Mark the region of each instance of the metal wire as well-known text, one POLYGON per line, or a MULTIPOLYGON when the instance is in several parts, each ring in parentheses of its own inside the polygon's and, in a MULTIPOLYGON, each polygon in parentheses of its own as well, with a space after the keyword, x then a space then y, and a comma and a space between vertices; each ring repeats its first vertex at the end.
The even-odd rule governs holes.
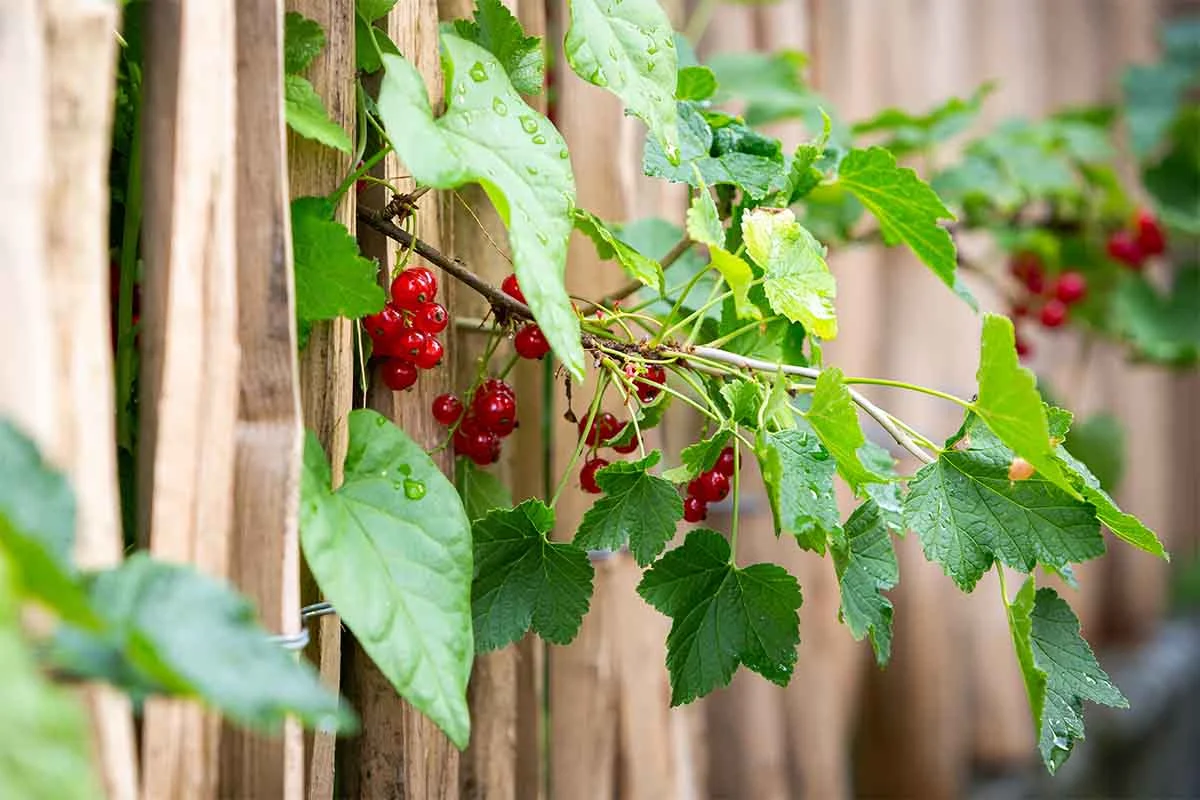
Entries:
POLYGON ((295 634, 283 634, 270 637, 269 641, 287 650, 299 651, 305 648, 309 643, 311 638, 307 623, 310 619, 337 613, 329 602, 320 602, 303 607, 300 612, 301 628, 300 632, 295 634))

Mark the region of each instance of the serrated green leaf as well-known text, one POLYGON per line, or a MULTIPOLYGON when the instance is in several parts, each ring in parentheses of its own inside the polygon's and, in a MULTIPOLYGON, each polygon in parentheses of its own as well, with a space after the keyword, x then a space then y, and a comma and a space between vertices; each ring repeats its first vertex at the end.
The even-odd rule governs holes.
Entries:
POLYGON ((507 73, 514 88, 523 94, 534 95, 541 93, 544 84, 545 56, 540 37, 526 36, 521 24, 499 0, 477 0, 473 20, 454 20, 453 30, 459 37, 475 43, 492 53, 499 61, 507 73))
POLYGON ((858 507, 848 519, 844 529, 833 533, 831 548, 840 588, 842 618, 857 641, 869 634, 878 665, 884 666, 890 659, 892 636, 893 605, 879 592, 893 589, 899 580, 899 568, 886 517, 874 501, 868 500, 858 507))
POLYGON ((383 68, 382 54, 400 55, 400 51, 392 40, 388 36, 384 29, 371 24, 360 14, 355 15, 355 33, 356 65, 358 69, 369 74, 377 72, 383 68))
POLYGON ((383 308, 387 296, 377 282, 378 265, 360 255, 357 242, 344 225, 332 219, 330 206, 324 198, 302 197, 292 201, 291 210, 297 318, 304 322, 344 317, 352 319, 377 312, 383 308))
POLYGON ((357 13, 361 15, 369 22, 373 22, 387 15, 392 9, 397 4, 398 0, 356 0, 355 5, 357 13))
POLYGON ((742 220, 742 231, 748 254, 764 271, 763 285, 767 299, 774 310, 794 322, 801 323, 811 335, 832 340, 837 334, 836 311, 833 302, 836 292, 836 283, 824 259, 825 248, 798 222, 790 209, 774 209, 759 208, 746 213, 742 220))
POLYGON ((301 541, 307 562, 322 591, 370 657, 403 697, 437 724, 460 749, 468 743, 470 724, 465 694, 473 658, 471 626, 472 544, 470 524, 457 491, 418 444, 376 411, 362 409, 349 414, 349 443, 342 487, 332 492, 329 463, 313 433, 308 435, 301 489, 301 541))
POLYGON ((716 248, 724 248, 725 232, 713 198, 700 177, 700 189, 693 198, 686 215, 687 233, 695 241, 716 248))
POLYGON ((623 241, 599 218, 583 209, 576 208, 572 211, 575 228, 592 240, 599 258, 606 260, 615 260, 630 277, 661 292, 665 291, 663 271, 659 262, 644 255, 623 241))
POLYGON ((712 266, 717 269, 732 291, 736 312, 739 318, 761 319, 762 314, 750 299, 749 292, 754 276, 752 269, 744 260, 724 249, 725 231, 714 201, 703 178, 698 178, 699 190, 694 197, 687 213, 687 233, 693 240, 708 246, 712 266))
POLYGON ((1097 413, 1072 427, 1063 444, 1066 449, 1089 469, 1102 489, 1113 492, 1123 476, 1125 455, 1125 432, 1119 420, 1110 413, 1097 413))
POLYGON ((1102 555, 1105 549, 1094 507, 1065 493, 1040 472, 1020 481, 1009 480, 1009 469, 1015 454, 983 423, 972 417, 964 426, 966 437, 943 452, 935 463, 926 465, 911 479, 903 510, 904 525, 919 535, 928 560, 938 563, 963 591, 970 591, 996 560, 1024 572, 1031 572, 1039 563, 1058 569, 1102 555))
POLYGON ((343 152, 349 153, 353 150, 350 138, 344 129, 330 118, 321 98, 308 80, 297 75, 289 74, 284 76, 284 92, 285 114, 288 126, 301 136, 314 140, 343 152))
POLYGON ((596 480, 603 494, 583 516, 573 542, 580 548, 616 550, 627 543, 638 564, 644 566, 652 562, 674 535, 677 524, 684 514, 682 501, 671 482, 648 472, 660 460, 660 453, 654 450, 646 458, 636 461, 618 461, 597 471, 596 480))
MULTIPOLYGON (((715 54, 707 59, 720 85, 716 100, 737 99, 746 105, 744 114, 747 124, 757 126, 787 119, 801 119, 811 135, 821 129, 822 106, 829 107, 828 103, 808 86, 803 79, 802 73, 807 63, 807 56, 797 51, 783 50, 771 53, 751 52, 736 52, 715 54)), ((834 140, 840 145, 849 141, 849 130, 840 122, 835 124, 834 140)))
POLYGON ((977 374, 979 392, 972 408, 1005 445, 1031 464, 1037 472, 1077 499, 1079 492, 1064 475, 1054 456, 1054 445, 1051 441, 1044 405, 1038 391, 1034 374, 1020 365, 1016 351, 1013 326, 1009 317, 989 313, 984 315, 982 334, 980 364, 977 374))
POLYGON ((531 628, 549 643, 566 645, 577 635, 592 596, 594 571, 585 552, 574 544, 550 541, 547 536, 554 524, 554 512, 537 499, 530 499, 511 509, 494 509, 474 524, 476 572, 471 594, 477 648, 482 653, 514 643, 531 628))
POLYGON ((830 117, 822 111, 824 125, 821 136, 812 142, 799 144, 794 151, 788 171, 780 179, 774 188, 780 195, 780 205, 784 207, 790 206, 802 199, 815 189, 824 178, 824 173, 815 166, 823 156, 830 137, 832 122, 830 117))
POLYGON ((583 379, 584 362, 579 323, 564 286, 567 246, 573 224, 570 212, 576 195, 565 142, 551 123, 527 105, 513 87, 502 66, 490 52, 464 39, 445 32, 441 33, 448 111, 435 120, 422 76, 406 59, 394 56, 384 56, 386 70, 379 96, 379 112, 402 160, 419 183, 446 189, 470 183, 481 184, 508 227, 515 271, 527 301, 552 348, 574 378, 583 379))
POLYGON ((675 99, 680 100, 702 101, 709 99, 716 91, 718 87, 715 75, 710 68, 703 66, 685 66, 681 65, 678 72, 675 91, 675 99))
POLYGON ((1156 534, 1135 516, 1122 512, 1113 499, 1102 487, 1095 475, 1080 461, 1060 445, 1056 452, 1059 462, 1068 470, 1068 474, 1080 491, 1084 499, 1095 507, 1098 519, 1116 536, 1131 545, 1165 560, 1171 559, 1156 534))
POLYGON ((885 133, 889 135, 883 146, 898 158, 913 151, 922 150, 947 140, 962 132, 972 124, 980 112, 983 101, 995 90, 995 83, 988 82, 982 85, 966 99, 954 97, 923 114, 916 115, 894 107, 886 109, 869 119, 854 125, 852 129, 854 135, 859 136, 875 133, 885 133))
POLYGON ((702 472, 711 469, 732 435, 730 430, 722 428, 712 436, 687 446, 680 451, 681 466, 665 471, 662 477, 669 482, 677 484, 684 483, 697 476, 702 472))
POLYGON ((680 144, 674 95, 677 76, 677 57, 672 26, 668 17, 656 0, 570 0, 570 24, 563 43, 565 57, 574 72, 586 81, 608 90, 620 98, 629 112, 646 123, 652 135, 673 163, 678 161, 680 144))
POLYGON ((796 429, 773 432, 759 431, 756 448, 765 489, 772 509, 777 536, 782 530, 793 534, 801 548, 824 554, 827 536, 840 529, 840 518, 833 480, 837 465, 813 433, 796 429))
POLYGON ((704 529, 691 531, 683 545, 667 553, 645 573, 637 591, 650 604, 673 620, 667 640, 667 664, 672 690, 671 706, 683 705, 728 684, 739 663, 780 685, 789 683, 796 660, 796 648, 799 643, 799 621, 797 612, 803 600, 797 580, 776 564, 762 563, 743 568, 733 566, 728 542, 715 531, 704 529))
POLYGON ((830 368, 822 371, 816 382, 809 410, 804 415, 826 449, 835 459, 839 472, 856 493, 863 485, 887 479, 863 465, 859 452, 866 442, 854 403, 844 383, 844 376, 840 369, 830 368))
POLYGON ((1036 733, 1040 735, 1041 722, 1045 705, 1046 673, 1035 664, 1032 642, 1032 615, 1036 600, 1036 586, 1034 578, 1030 576, 1026 580, 1011 603, 1006 603, 1006 610, 1012 639, 1026 688, 1036 733))
POLYGON ((456 485, 468 517, 473 522, 481 518, 494 509, 506 509, 514 506, 511 494, 506 486, 490 471, 478 467, 467 458, 461 457, 456 460, 456 485))
POLYGON ((729 408, 730 418, 735 423, 749 427, 756 427, 759 411, 765 399, 762 387, 755 380, 735 379, 720 386, 720 394, 729 408))
POLYGON ((325 33, 319 23, 297 12, 290 11, 285 14, 284 27, 284 74, 297 74, 303 72, 324 47, 326 42, 325 33))
POLYGON ((888 244, 905 243, 949 288, 956 289, 956 249, 949 232, 938 224, 939 219, 953 221, 955 217, 925 182, 910 168, 897 166, 895 155, 880 147, 851 150, 840 163, 838 183, 850 191, 878 220, 885 240, 888 244))

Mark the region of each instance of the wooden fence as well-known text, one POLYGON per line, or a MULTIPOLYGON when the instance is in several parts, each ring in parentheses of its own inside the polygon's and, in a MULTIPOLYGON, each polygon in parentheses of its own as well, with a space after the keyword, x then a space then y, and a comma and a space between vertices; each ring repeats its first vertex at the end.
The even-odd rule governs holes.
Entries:
MULTIPOLYGON (((1024 698, 993 576, 966 603, 911 538, 901 543, 893 664, 881 673, 837 621, 837 584, 829 564, 774 539, 764 497, 745 496, 741 558, 778 560, 798 575, 805 590, 800 664, 786 691, 745 673, 706 701, 671 711, 662 654, 667 621, 635 597, 639 569, 621 555, 598 563, 592 610, 573 646, 547 649, 532 639, 477 660, 471 686, 473 743, 461 754, 426 719, 408 707, 332 618, 322 620, 307 655, 361 713, 362 734, 340 741, 291 728, 274 740, 245 734, 189 703, 153 700, 146 708, 139 752, 128 702, 106 689, 88 690, 99 766, 109 798, 506 798, 550 796, 574 800, 890 796, 959 797, 974 765, 1022 766, 1034 755, 1024 698)), ((352 323, 318 324, 297 364, 287 198, 332 191, 350 168, 348 157, 285 133, 281 98, 283 13, 297 10, 324 26, 329 43, 306 73, 338 123, 354 132, 354 0, 155 0, 148 20, 143 185, 145 196, 139 538, 156 554, 230 579, 255 601, 267 628, 296 633, 299 607, 317 596, 299 558, 296 511, 302 426, 315 429, 338 471, 353 394, 352 323)), ((0 17, 0 334, 0 410, 24 425, 71 476, 80 498, 79 560, 90 567, 120 559, 108 326, 107 165, 118 9, 88 0, 7 0, 0 17)), ((812 79, 845 117, 860 119, 887 105, 920 109, 994 78, 1001 83, 986 121, 1112 98, 1123 64, 1152 56, 1159 8, 1150 0, 785 0, 775 5, 720 5, 699 52, 792 48, 810 52, 812 79)), ((1079 381, 1077 341, 1044 343, 1038 367, 1058 377, 1076 410, 1109 409, 1127 425, 1131 465, 1119 499, 1186 556, 1200 515, 1194 490, 1200 434, 1191 416, 1200 385, 1101 354, 1079 381)), ((836 259, 843 334, 829 358, 849 371, 904 378, 968 396, 977 359, 968 312, 907 255, 861 249, 836 259)), ((607 219, 682 218, 686 194, 640 176, 642 129, 609 95, 583 83, 557 61, 553 118, 570 143, 581 205, 607 219)), ((1145 639, 1164 613, 1168 575, 1162 563, 1134 550, 1118 550, 1081 570, 1080 612, 1087 637, 1100 645, 1145 639)), ((507 273, 502 229, 483 193, 467 190, 421 198, 422 235, 495 279, 507 273)), ((480 343, 461 333, 448 345, 449 365, 406 394, 373 389, 366 400, 426 446, 437 442, 428 402, 469 370, 480 343)), ((437 21, 470 14, 470 0, 404 0, 384 20, 389 34, 440 97, 437 21)), ((565 464, 574 443, 564 424, 550 443, 531 425, 519 431, 502 467, 518 499, 542 491, 541 454, 549 445, 556 470, 565 464)), ((526 29, 561 42, 565 3, 510 0, 526 29)), ((936 439, 958 422, 917 398, 896 396, 893 410, 936 439)), ((595 251, 574 241, 568 281, 580 291, 597 292, 595 251)), ((517 378, 527 415, 536 414, 545 373, 525 364, 517 378)), ((693 437, 693 421, 680 417, 657 434, 672 449, 693 437)), ((360 231, 363 252, 391 264, 395 244, 360 231)), ((451 288, 447 303, 454 315, 480 315, 479 299, 451 288)), ((584 507, 569 496, 558 506, 562 537, 570 536, 584 507)), ((356 196, 349 192, 336 216, 354 230, 356 196)), ((667 8, 679 27, 693 10, 671 0, 667 8)), ((389 157, 380 174, 403 177, 406 166, 389 157)), ((787 124, 777 130, 787 146, 802 134, 787 124)))

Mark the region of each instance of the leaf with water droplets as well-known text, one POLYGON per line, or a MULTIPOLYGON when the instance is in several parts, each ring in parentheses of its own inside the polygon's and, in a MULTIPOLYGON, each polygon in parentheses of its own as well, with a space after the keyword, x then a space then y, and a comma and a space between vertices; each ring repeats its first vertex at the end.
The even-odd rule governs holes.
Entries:
POLYGON ((384 55, 385 72, 378 101, 379 112, 407 169, 420 184, 447 189, 477 182, 484 188, 508 229, 514 269, 529 305, 557 356, 575 378, 583 379, 584 363, 579 323, 564 286, 568 240, 571 234, 575 187, 564 140, 552 124, 523 101, 496 56, 478 45, 445 30, 441 35, 447 91, 447 111, 435 119, 423 78, 410 62, 399 56, 384 55))
POLYGON ((893 605, 881 592, 893 588, 899 580, 899 568, 886 516, 874 500, 868 500, 858 507, 847 520, 844 530, 838 529, 832 536, 831 549, 840 588, 842 618, 856 640, 869 635, 878 665, 885 665, 891 656, 893 605))
POLYGON ((397 691, 441 727, 455 744, 465 748, 471 730, 465 693, 474 655, 470 607, 473 564, 470 526, 458 492, 419 445, 375 411, 360 409, 349 414, 349 441, 343 486, 332 491, 330 466, 315 434, 308 434, 301 488, 301 540, 306 560, 324 595, 397 691))
POLYGON ((755 449, 759 460, 762 477, 775 522, 776 535, 784 531, 793 534, 802 548, 824 554, 827 536, 841 528, 839 511, 834 490, 834 478, 837 468, 836 462, 813 432, 796 429, 774 432, 759 431, 755 449))
POLYGON ((459 19, 453 22, 454 32, 464 39, 474 42, 495 55, 507 73, 514 87, 523 94, 535 95, 541 92, 544 80, 545 58, 540 37, 526 35, 520 23, 499 0, 477 0, 472 20, 459 19))
POLYGON ((721 534, 707 529, 692 530, 683 545, 665 554, 645 573, 637 591, 647 602, 673 620, 667 640, 667 663, 672 691, 671 706, 683 705, 728 684, 739 663, 783 687, 789 683, 796 660, 799 641, 799 610, 802 600, 800 587, 795 578, 777 564, 759 563, 741 569, 732 563, 729 544, 721 534))

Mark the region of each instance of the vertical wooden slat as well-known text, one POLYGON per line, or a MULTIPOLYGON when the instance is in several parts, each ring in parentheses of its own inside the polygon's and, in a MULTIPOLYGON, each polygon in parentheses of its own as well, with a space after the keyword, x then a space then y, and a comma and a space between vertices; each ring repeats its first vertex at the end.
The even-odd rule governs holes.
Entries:
MULTIPOLYGON (((235 200, 233 4, 225 0, 204 3, 163 1, 148 9, 145 111, 145 220, 143 240, 145 271, 140 392, 141 436, 139 445, 140 535, 155 556, 191 564, 214 576, 226 574, 229 543, 238 365, 233 213, 235 200)), ((152 701, 147 704, 144 743, 144 797, 212 797, 216 790, 218 719, 195 704, 178 701, 152 701)))
MULTIPOLYGON (((237 5, 237 177, 237 241, 239 332, 242 356, 240 379, 241 398, 237 428, 231 580, 256 603, 261 621, 269 630, 291 633, 299 631, 300 577, 297 507, 302 446, 285 135, 282 99, 283 0, 255 0, 237 5)), ((221 779, 221 796, 300 799, 304 788, 304 737, 297 722, 288 721, 281 736, 264 737, 231 727, 224 732, 221 779)))

